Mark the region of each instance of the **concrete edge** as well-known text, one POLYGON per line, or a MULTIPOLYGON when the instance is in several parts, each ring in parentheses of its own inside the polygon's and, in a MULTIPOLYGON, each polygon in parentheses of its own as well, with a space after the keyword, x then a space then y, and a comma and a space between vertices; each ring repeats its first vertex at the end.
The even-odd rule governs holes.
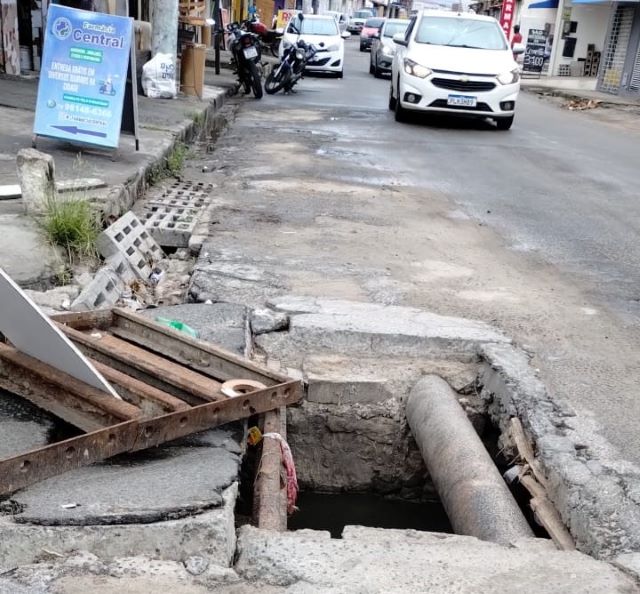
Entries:
MULTIPOLYGON (((580 90, 569 90, 552 87, 548 87, 540 85, 522 85, 521 90, 530 94, 555 96, 570 100, 593 99, 599 102, 600 107, 612 108, 631 107, 640 111, 640 103, 632 101, 626 101, 622 98, 616 96, 610 100, 602 99, 583 94, 580 90)), ((589 94, 592 91, 584 91, 589 94)))
POLYGON ((480 346, 481 365, 479 377, 482 387, 482 396, 489 404, 489 415, 500 428, 502 444, 508 448, 508 422, 514 416, 518 416, 533 443, 550 485, 549 495, 574 538, 578 549, 599 559, 611 560, 623 554, 640 551, 640 468, 623 460, 613 445, 598 434, 598 425, 583 416, 578 416, 566 402, 550 394, 531 368, 527 354, 511 345, 491 344, 480 346))
POLYGON ((39 562, 48 555, 68 555, 77 550, 87 551, 107 561, 122 557, 147 556, 151 558, 181 562, 191 556, 199 556, 207 559, 211 565, 230 567, 234 557, 236 546, 235 517, 234 512, 238 489, 237 481, 223 491, 221 507, 182 519, 143 524, 80 526, 52 526, 17 524, 8 516, 0 516, 0 573, 10 568, 39 562))

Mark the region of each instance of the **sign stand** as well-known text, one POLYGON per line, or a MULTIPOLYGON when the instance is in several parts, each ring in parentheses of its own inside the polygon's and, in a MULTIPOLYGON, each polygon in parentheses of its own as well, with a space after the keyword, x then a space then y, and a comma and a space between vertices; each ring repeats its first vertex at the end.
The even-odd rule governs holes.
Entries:
POLYGON ((121 132, 134 135, 136 152, 139 147, 135 38, 132 19, 128 18, 52 5, 49 11, 43 52, 42 71, 39 83, 32 146, 36 148, 38 137, 43 136, 99 148, 117 150, 121 132))

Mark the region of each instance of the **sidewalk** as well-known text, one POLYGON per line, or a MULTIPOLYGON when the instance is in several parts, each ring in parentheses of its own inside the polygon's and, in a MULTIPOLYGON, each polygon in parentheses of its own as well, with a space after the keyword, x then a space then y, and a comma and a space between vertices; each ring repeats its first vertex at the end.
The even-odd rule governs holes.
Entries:
MULTIPOLYGON (((578 99, 594 100, 599 101, 602 106, 611 107, 633 107, 640 108, 640 98, 628 97, 623 97, 586 88, 580 88, 581 79, 573 79, 562 77, 542 77, 538 79, 529 79, 525 78, 521 79, 521 86, 522 90, 529 92, 543 95, 547 94, 566 98, 571 100, 578 99), (572 81, 575 82, 575 86, 570 85, 572 81)), ((591 82, 594 79, 583 79, 591 82)))
MULTIPOLYGON (((205 75, 206 86, 203 100, 182 95, 176 100, 156 100, 138 96, 140 151, 136 152, 134 138, 123 134, 117 153, 45 138, 38 138, 37 149, 52 155, 55 161, 57 182, 91 177, 103 179, 108 185, 99 192, 98 200, 105 202, 105 210, 117 214, 129 208, 144 190, 149 169, 164 158, 177 141, 193 139, 206 124, 212 112, 219 108, 235 86, 235 79, 230 71, 224 69, 219 76, 207 67, 205 75)), ((35 222, 23 214, 21 200, 0 200, 0 265, 24 287, 45 287, 53 281, 61 262, 54 250, 42 241, 35 222)), ((37 79, 0 78, 0 118, 3 124, 0 134, 0 185, 17 184, 16 155, 20 149, 31 147, 33 122, 37 91, 37 79)))

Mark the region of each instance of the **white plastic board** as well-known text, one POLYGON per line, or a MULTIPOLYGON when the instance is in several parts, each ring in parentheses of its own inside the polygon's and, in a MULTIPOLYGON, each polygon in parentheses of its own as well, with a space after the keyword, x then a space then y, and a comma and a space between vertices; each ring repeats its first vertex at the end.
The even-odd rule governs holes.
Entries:
POLYGON ((108 393, 119 399, 122 399, 113 388, 77 348, 0 267, 0 331, 13 345, 16 349, 100 390, 108 393))

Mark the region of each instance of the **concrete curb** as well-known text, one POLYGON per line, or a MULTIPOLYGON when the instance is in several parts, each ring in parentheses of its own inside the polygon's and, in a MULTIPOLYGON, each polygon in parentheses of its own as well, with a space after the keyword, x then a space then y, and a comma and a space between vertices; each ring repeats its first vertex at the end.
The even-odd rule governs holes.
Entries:
POLYGON ((632 101, 626 101, 622 98, 617 97, 615 99, 608 100, 593 96, 586 92, 584 93, 578 90, 573 91, 549 87, 531 85, 533 86, 522 86, 521 90, 530 94, 543 95, 547 95, 564 98, 569 100, 593 99, 599 102, 600 107, 613 108, 624 108, 629 107, 634 108, 640 111, 640 103, 632 101))
POLYGON ((640 469, 622 459, 609 442, 599 435, 597 425, 584 416, 577 417, 571 407, 556 396, 551 396, 530 366, 526 353, 510 345, 490 344, 480 346, 479 352, 483 361, 480 373, 482 396, 489 404, 489 414, 500 427, 504 446, 509 447, 507 440, 509 419, 518 415, 534 444, 550 485, 550 497, 576 541, 578 549, 599 559, 612 560, 621 555, 640 551, 640 469))
POLYGON ((185 120, 178 129, 173 131, 173 137, 167 145, 160 147, 152 157, 129 177, 125 183, 110 187, 103 208, 106 216, 117 218, 132 207, 135 202, 141 197, 149 186, 149 178, 153 170, 166 159, 179 143, 187 144, 204 134, 214 131, 218 128, 217 117, 227 98, 234 94, 234 87, 228 88, 213 88, 213 96, 208 98, 208 102, 202 110, 198 110, 197 120, 185 120), (199 121, 204 113, 203 124, 199 121))

